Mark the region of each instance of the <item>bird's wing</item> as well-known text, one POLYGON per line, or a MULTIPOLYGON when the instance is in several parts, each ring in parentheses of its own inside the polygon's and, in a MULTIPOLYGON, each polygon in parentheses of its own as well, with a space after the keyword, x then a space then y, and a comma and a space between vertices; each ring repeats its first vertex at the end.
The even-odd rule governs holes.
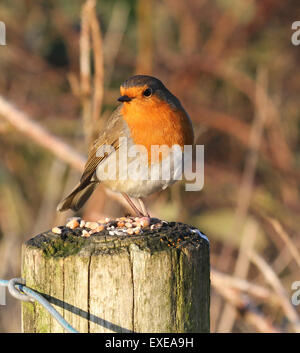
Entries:
POLYGON ((87 181, 91 180, 99 164, 106 160, 109 155, 108 153, 104 153, 104 155, 98 157, 97 154, 98 149, 105 145, 112 146, 116 151, 119 147, 119 138, 122 136, 127 136, 128 132, 128 127, 122 116, 120 111, 123 105, 117 107, 108 120, 106 126, 99 136, 95 141, 92 146, 90 150, 86 164, 80 182, 81 184, 85 184, 87 181))

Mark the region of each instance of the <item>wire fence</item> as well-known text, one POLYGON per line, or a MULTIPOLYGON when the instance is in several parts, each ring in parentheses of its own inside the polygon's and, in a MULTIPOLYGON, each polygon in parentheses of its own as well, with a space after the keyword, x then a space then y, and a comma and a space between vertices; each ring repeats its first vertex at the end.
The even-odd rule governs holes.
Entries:
POLYGON ((75 329, 74 329, 46 299, 40 294, 25 285, 25 281, 20 278, 14 278, 10 280, 6 280, 0 279, 0 287, 7 287, 10 294, 15 298, 22 301, 35 302, 35 301, 42 305, 56 320, 67 332, 72 333, 80 333, 75 329))

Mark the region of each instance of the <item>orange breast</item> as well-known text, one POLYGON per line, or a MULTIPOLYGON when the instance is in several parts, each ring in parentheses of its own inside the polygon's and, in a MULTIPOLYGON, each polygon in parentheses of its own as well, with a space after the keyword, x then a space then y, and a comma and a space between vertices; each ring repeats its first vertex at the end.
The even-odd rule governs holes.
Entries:
POLYGON ((138 145, 144 145, 148 151, 149 161, 150 159, 151 145, 166 145, 170 147, 176 144, 181 146, 193 144, 194 138, 192 125, 190 120, 184 110, 174 110, 165 102, 154 96, 150 99, 146 101, 142 99, 133 99, 129 104, 124 104, 121 112, 130 129, 134 143, 138 145))

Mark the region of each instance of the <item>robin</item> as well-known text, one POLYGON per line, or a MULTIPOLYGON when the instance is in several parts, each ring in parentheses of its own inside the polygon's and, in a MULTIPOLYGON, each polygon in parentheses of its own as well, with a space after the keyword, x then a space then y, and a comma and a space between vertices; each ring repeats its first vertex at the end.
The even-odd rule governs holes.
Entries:
MULTIPOLYGON (((136 75, 125 81, 120 88, 121 96, 117 99, 121 103, 111 115, 104 129, 92 145, 90 149, 87 162, 79 183, 67 197, 58 204, 57 211, 63 211, 69 209, 76 211, 81 208, 101 181, 107 187, 116 192, 122 193, 134 211, 139 216, 149 216, 142 198, 157 191, 164 189, 178 180, 178 173, 182 173, 182 157, 184 150, 184 145, 193 145, 194 137, 192 122, 178 99, 156 78, 144 75, 136 75), (114 178, 104 178, 104 169, 111 164, 120 161, 120 150, 126 140, 127 147, 138 146, 137 150, 143 155, 148 154, 143 160, 142 167, 149 167, 154 173, 159 170, 159 178, 126 178, 118 176, 114 178), (165 155, 161 155, 151 158, 152 146, 166 146, 170 149, 165 155), (163 165, 171 165, 165 162, 167 158, 173 160, 170 175, 166 178, 161 177, 163 165), (105 145, 113 147, 112 152, 100 153, 96 152, 105 145), (135 204, 131 198, 137 199, 140 205, 141 211, 135 204), (173 146, 179 146, 179 154, 172 151, 173 146)), ((138 157, 127 157, 128 175, 135 168, 132 163, 136 162, 138 157)))

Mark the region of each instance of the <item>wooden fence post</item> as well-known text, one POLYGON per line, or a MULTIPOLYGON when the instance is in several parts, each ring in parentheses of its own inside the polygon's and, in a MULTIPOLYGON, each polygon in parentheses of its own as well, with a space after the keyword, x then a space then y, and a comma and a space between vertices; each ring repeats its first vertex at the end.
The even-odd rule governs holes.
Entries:
MULTIPOLYGON (((158 231, 150 230, 134 236, 94 235, 87 238, 64 232, 60 235, 56 235, 50 231, 41 234, 24 243, 22 258, 22 276, 26 281, 26 285, 44 295, 73 327, 82 332, 178 332, 182 333, 193 332, 209 332, 210 274, 208 239, 197 230, 191 231, 187 225, 173 223, 171 227, 163 227, 158 231)), ((22 332, 63 332, 62 328, 48 312, 38 303, 22 302, 22 332)))

